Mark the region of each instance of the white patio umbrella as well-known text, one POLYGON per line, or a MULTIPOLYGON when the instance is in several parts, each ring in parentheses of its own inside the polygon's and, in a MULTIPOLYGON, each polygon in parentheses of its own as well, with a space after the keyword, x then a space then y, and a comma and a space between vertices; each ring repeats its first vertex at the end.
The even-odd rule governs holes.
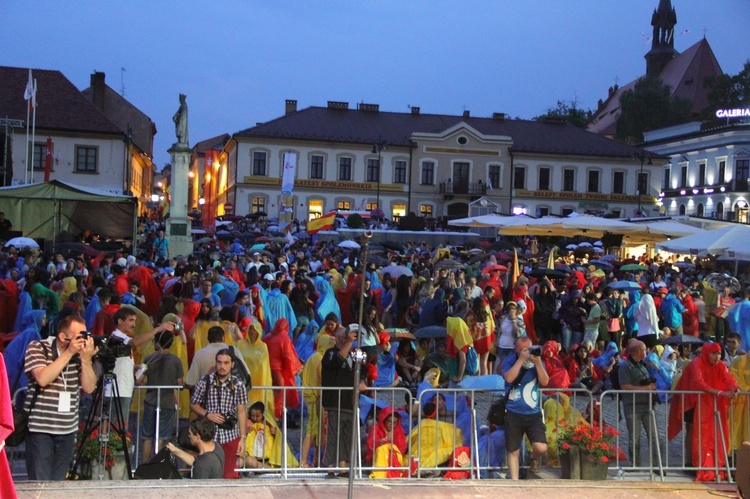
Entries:
POLYGON ((339 243, 338 246, 342 248, 355 249, 359 249, 360 245, 356 242, 351 240, 346 240, 339 243))
POLYGON ((674 253, 695 255, 703 257, 710 255, 718 255, 733 258, 739 260, 750 260, 750 226, 738 224, 671 240, 655 245, 661 250, 668 251, 674 253))
POLYGON ((33 239, 26 237, 17 237, 11 239, 5 243, 5 247, 13 246, 17 248, 39 248, 39 244, 33 239))
POLYGON ((675 220, 658 220, 654 221, 635 224, 646 228, 650 234, 657 234, 675 238, 696 234, 701 234, 706 232, 706 230, 679 222, 675 220))

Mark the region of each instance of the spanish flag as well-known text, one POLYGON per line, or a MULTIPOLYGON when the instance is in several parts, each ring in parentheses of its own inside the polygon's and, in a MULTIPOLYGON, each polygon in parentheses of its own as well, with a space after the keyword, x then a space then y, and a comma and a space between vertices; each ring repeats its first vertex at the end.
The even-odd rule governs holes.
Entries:
POLYGON ((326 230, 333 227, 336 215, 335 211, 320 217, 316 219, 312 220, 307 223, 307 233, 311 236, 322 230, 326 230))

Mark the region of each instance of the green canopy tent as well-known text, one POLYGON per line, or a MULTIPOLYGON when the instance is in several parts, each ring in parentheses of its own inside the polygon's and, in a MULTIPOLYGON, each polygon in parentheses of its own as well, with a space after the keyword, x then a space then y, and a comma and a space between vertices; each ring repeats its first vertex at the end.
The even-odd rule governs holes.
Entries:
POLYGON ((103 190, 66 183, 58 180, 53 180, 48 182, 0 188, 0 209, 13 224, 13 229, 20 231, 27 237, 50 241, 53 252, 57 243, 67 241, 87 230, 108 237, 136 241, 135 234, 137 226, 138 203, 135 197, 109 193, 103 190))

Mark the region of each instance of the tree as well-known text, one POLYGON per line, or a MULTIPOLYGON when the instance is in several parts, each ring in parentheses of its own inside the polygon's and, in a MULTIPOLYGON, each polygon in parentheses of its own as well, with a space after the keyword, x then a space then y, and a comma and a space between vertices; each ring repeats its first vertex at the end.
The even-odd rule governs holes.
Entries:
POLYGON ((620 99, 620 114, 618 118, 616 138, 627 143, 638 143, 643 141, 643 133, 652 130, 690 121, 691 115, 692 102, 688 99, 672 97, 670 87, 657 78, 647 76, 638 81, 632 90, 625 91, 620 99))
POLYGON ((542 115, 532 118, 536 121, 555 120, 560 120, 578 127, 585 129, 593 115, 593 111, 578 108, 575 101, 567 101, 557 100, 557 108, 548 108, 546 113, 542 115))
POLYGON ((706 121, 709 126, 716 126, 726 124, 726 119, 721 119, 716 117, 716 110, 721 109, 743 108, 750 105, 750 61, 746 61, 743 68, 738 74, 734 75, 725 74, 707 78, 705 82, 705 88, 709 90, 707 95, 709 103, 708 107, 702 111, 701 116, 706 121))

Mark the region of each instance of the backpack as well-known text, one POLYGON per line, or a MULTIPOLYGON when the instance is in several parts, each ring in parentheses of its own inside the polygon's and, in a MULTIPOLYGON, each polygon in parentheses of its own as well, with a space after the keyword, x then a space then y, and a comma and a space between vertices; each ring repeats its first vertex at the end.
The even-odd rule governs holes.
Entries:
POLYGON ((248 391, 252 388, 251 378, 250 374, 247 370, 243 361, 237 357, 234 348, 230 348, 231 356, 233 362, 233 366, 231 371, 231 375, 235 376, 242 381, 248 391))

